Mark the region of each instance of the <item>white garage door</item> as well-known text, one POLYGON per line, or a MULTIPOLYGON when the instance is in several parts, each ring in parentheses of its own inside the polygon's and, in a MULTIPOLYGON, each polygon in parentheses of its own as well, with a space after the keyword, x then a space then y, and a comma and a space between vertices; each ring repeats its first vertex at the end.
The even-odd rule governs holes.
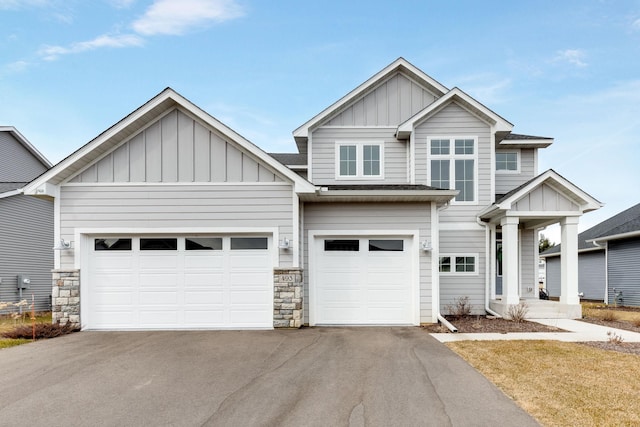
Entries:
POLYGON ((89 329, 185 329, 208 328, 272 328, 273 297, 272 260, 269 249, 270 241, 268 237, 213 236, 209 237, 153 237, 91 238, 87 295, 83 297, 83 317, 89 329))
POLYGON ((311 300, 313 324, 415 324, 414 291, 410 246, 411 238, 394 237, 374 238, 334 238, 316 237, 314 244, 314 276, 311 284, 313 288, 311 300))

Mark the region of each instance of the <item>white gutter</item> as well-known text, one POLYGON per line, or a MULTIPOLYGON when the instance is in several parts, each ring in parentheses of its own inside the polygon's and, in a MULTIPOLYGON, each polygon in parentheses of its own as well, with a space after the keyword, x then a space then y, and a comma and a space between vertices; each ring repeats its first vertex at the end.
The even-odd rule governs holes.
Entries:
POLYGON ((439 263, 440 244, 439 233, 439 222, 440 212, 450 206, 448 201, 438 208, 436 204, 432 201, 431 210, 431 228, 432 250, 431 254, 432 260, 432 271, 433 307, 432 309, 435 314, 436 319, 449 330, 454 333, 458 332, 458 329, 448 321, 440 312, 440 286, 439 263))
POLYGON ((485 230, 485 240, 486 244, 485 251, 485 296, 484 294, 485 303, 484 310, 491 315, 501 319, 503 316, 494 311, 489 307, 490 301, 490 297, 491 269, 492 257, 490 233, 490 229, 488 224, 481 221, 479 217, 476 218, 477 223, 482 226, 485 230))
POLYGON ((457 333, 458 331, 458 329, 448 321, 439 313, 437 315, 438 320, 453 333, 457 333))

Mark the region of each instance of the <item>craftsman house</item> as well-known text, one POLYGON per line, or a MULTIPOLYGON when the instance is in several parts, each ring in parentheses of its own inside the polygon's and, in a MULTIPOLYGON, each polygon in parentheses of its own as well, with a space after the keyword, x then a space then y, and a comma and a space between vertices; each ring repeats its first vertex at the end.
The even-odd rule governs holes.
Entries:
POLYGON ((537 151, 550 145, 553 139, 511 133, 514 125, 458 88, 447 88, 401 57, 293 131, 298 153, 268 154, 170 88, 166 89, 25 187, 25 193, 55 202, 55 237, 66 250, 55 251, 54 318, 79 323, 86 329, 265 328, 307 325, 415 325, 437 321, 445 306, 458 297, 468 296, 476 313, 502 312, 524 299, 537 300, 537 233, 540 228, 559 222, 562 229, 561 293, 557 311, 572 318, 581 315, 577 287, 577 226, 580 215, 600 207, 599 202, 554 171, 537 172, 537 151), (79 299, 65 298, 79 289, 79 299))

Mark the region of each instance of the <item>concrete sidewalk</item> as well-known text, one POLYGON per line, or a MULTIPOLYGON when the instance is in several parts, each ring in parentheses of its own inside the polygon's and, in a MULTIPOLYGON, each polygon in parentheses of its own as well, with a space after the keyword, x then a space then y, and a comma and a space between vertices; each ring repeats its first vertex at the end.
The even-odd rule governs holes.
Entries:
POLYGON ((549 326, 560 328, 568 332, 534 332, 512 333, 435 333, 429 334, 437 340, 441 342, 450 342, 472 340, 482 341, 483 340, 554 340, 568 342, 603 341, 608 341, 609 337, 606 333, 611 332, 623 338, 624 342, 640 342, 640 333, 597 325, 577 320, 565 319, 531 319, 534 321, 549 326))

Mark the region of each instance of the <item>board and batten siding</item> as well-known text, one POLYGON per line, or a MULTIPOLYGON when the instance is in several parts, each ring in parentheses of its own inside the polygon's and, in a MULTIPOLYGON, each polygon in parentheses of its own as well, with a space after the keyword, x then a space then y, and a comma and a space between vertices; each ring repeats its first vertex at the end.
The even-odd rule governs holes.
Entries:
POLYGON ((458 105, 452 102, 417 126, 415 130, 415 164, 416 184, 429 185, 430 163, 431 157, 429 153, 428 138, 433 137, 477 137, 477 171, 478 181, 477 186, 478 192, 476 196, 477 204, 471 205, 462 205, 453 203, 446 209, 441 212, 440 219, 442 223, 451 222, 475 222, 478 213, 492 202, 491 186, 492 172, 491 167, 492 163, 491 158, 492 154, 490 128, 487 124, 458 105))
POLYGON ((622 292, 622 304, 630 306, 640 306, 640 238, 633 238, 629 239, 615 240, 608 242, 608 303, 613 305, 615 296, 614 289, 622 292))
POLYGON ((399 141, 395 138, 395 128, 332 128, 320 128, 314 131, 312 137, 312 182, 317 185, 338 185, 355 184, 361 185, 370 184, 405 184, 409 182, 408 175, 408 155, 407 142, 399 141), (344 179, 336 180, 336 142, 383 143, 383 155, 384 175, 382 179, 362 179, 354 180, 344 179))
POLYGON ((569 199, 547 184, 542 184, 512 204, 511 210, 520 212, 535 211, 579 211, 580 207, 574 202, 569 199))
POLYGON ((323 125, 338 126, 396 126, 403 122, 435 101, 437 96, 402 73, 398 72, 353 102, 339 113, 329 118, 323 125))
MULTIPOLYGON (((309 230, 344 230, 345 235, 357 230, 378 230, 382 232, 390 230, 406 230, 411 232, 418 230, 419 234, 418 242, 414 242, 414 250, 418 250, 417 245, 424 240, 431 241, 431 209, 428 203, 304 203, 304 234, 305 238, 304 249, 304 309, 305 317, 304 322, 308 324, 309 272, 309 245, 314 243, 307 240, 309 230)), ((419 267, 420 271, 420 323, 432 323, 432 290, 431 267, 431 252, 420 251, 419 267)))
POLYGON ((17 140, 8 132, 4 131, 0 133, 0 182, 28 182, 43 173, 47 168, 17 140))
POLYGON ((502 171, 496 171, 495 178, 495 193, 499 195, 508 193, 512 190, 516 188, 535 177, 537 173, 535 163, 536 149, 522 149, 518 150, 500 149, 496 149, 496 153, 518 152, 520 164, 520 172, 502 171))
MULTIPOLYGON (((74 240, 75 229, 157 229, 160 235, 167 229, 194 228, 227 229, 230 233, 242 228, 277 228, 281 236, 293 237, 293 188, 291 183, 257 183, 251 184, 171 185, 167 184, 157 185, 108 185, 68 184, 61 187, 60 215, 61 235, 65 240, 74 240)), ((61 253, 61 268, 74 268, 73 249, 61 253)), ((289 268, 292 264, 292 251, 280 251, 280 266, 289 268)))
POLYGON ((237 145, 224 139, 217 133, 178 109, 175 109, 104 156, 99 160, 72 178, 69 182, 82 183, 144 182, 277 182, 283 180, 266 166, 240 150, 237 145))
POLYGON ((440 308, 442 314, 448 314, 449 308, 455 306, 456 299, 467 296, 472 306, 472 314, 484 314, 485 294, 486 249, 485 230, 480 229, 476 230, 440 230, 440 255, 446 254, 459 255, 477 255, 476 274, 454 274, 440 273, 440 308))
POLYGON ((35 296, 35 309, 39 311, 50 310, 51 280, 51 271, 54 265, 54 252, 52 248, 54 244, 53 202, 29 196, 17 195, 0 199, 0 279, 0 301, 7 302, 18 302, 19 294, 17 290, 17 275, 21 274, 28 275, 31 279, 30 289, 23 290, 23 298, 31 302, 31 294, 35 296))

